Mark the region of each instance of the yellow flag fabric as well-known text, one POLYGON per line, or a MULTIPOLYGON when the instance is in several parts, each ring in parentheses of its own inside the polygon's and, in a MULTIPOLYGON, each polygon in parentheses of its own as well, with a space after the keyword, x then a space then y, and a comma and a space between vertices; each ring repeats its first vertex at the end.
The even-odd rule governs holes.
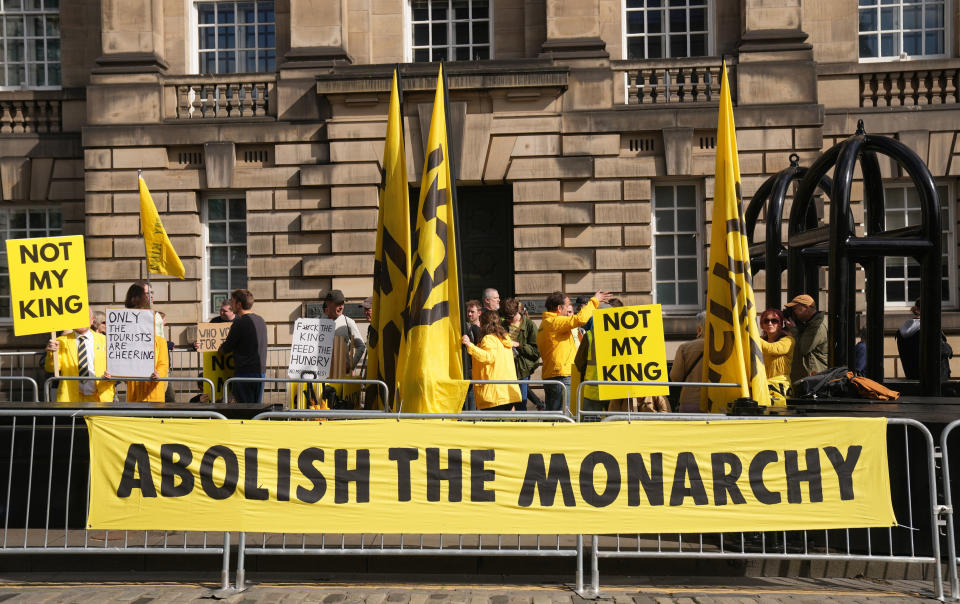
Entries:
POLYGON ((771 404, 759 338, 759 331, 750 268, 750 258, 742 205, 740 176, 734 119, 725 63, 722 72, 716 155, 715 193, 708 271, 704 366, 704 382, 740 384, 740 388, 701 388, 701 409, 711 412, 724 412, 729 402, 742 397, 748 397, 765 406, 771 404))
POLYGON ((681 533, 881 527, 894 525, 886 447, 885 418, 784 418, 743 421, 653 421, 573 423, 510 422, 471 423, 397 419, 302 422, 89 416, 91 483, 88 529, 348 533, 546 534, 681 533))
POLYGON ((400 362, 399 394, 403 411, 429 413, 460 412, 469 383, 463 379, 461 347, 461 322, 453 206, 451 190, 454 185, 451 178, 446 128, 445 97, 441 67, 439 73, 422 175, 414 241, 417 246, 413 253, 405 319, 405 335, 400 362))
POLYGON ((141 228, 145 243, 148 272, 173 276, 184 279, 185 273, 184 267, 173 247, 165 231, 145 181, 140 176, 139 183, 141 228))
MULTIPOLYGON (((368 334, 368 360, 365 378, 384 381, 388 387, 390 400, 395 402, 397 386, 397 365, 404 332, 403 313, 406 307, 409 279, 410 255, 410 232, 409 199, 402 118, 397 81, 398 75, 395 69, 389 105, 382 169, 382 178, 379 194, 380 200, 374 270, 374 278, 371 322, 368 334)), ((368 392, 377 397, 376 408, 383 408, 378 389, 371 388, 368 392)))

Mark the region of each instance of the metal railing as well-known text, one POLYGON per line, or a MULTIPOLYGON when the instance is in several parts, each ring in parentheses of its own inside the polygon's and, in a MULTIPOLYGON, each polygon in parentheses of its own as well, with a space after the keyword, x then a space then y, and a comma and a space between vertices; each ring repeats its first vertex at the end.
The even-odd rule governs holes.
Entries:
MULTIPOLYGON (((1 351, 0 356, 0 376, 11 377, 29 377, 38 383, 43 379, 44 373, 43 364, 45 357, 45 351, 1 351)), ((0 391, 0 398, 6 394, 6 400, 13 402, 29 402, 27 396, 27 387, 29 383, 25 381, 12 380, 8 383, 8 387, 0 391)))
POLYGON ((956 519, 952 502, 952 483, 950 465, 950 450, 948 446, 949 437, 960 424, 960 419, 951 422, 943 429, 940 439, 940 451, 942 458, 943 510, 945 517, 947 544, 947 562, 949 573, 951 597, 955 600, 960 599, 960 580, 958 580, 958 565, 960 561, 957 556, 957 537, 955 524, 956 519))
MULTIPOLYGON (((901 483, 890 485, 899 524, 895 527, 738 533, 719 533, 604 535, 592 535, 590 549, 591 585, 587 593, 596 597, 600 591, 599 558, 685 558, 708 559, 759 559, 888 562, 931 565, 933 572, 933 590, 939 600, 943 598, 943 588, 938 523, 939 517, 945 510, 937 504, 936 471, 934 460, 934 440, 928 429, 919 422, 911 419, 888 418, 888 457, 891 449, 904 454, 893 462, 902 463, 905 474, 901 483), (910 430, 917 432, 925 448, 926 476, 911 476, 909 463, 912 455, 918 454, 911 447, 910 430), (912 486, 915 481, 926 487, 926 503, 916 497, 912 486), (917 539, 923 530, 928 541, 917 539)), ((715 414, 687 414, 679 417, 675 414, 634 414, 630 420, 636 422, 669 419, 680 421, 764 421, 755 417, 731 417, 715 414)), ((621 414, 604 418, 604 421, 628 421, 627 414, 621 414)))
MULTIPOLYGON (((579 383, 577 391, 578 413, 577 417, 578 423, 584 417, 593 417, 594 419, 587 421, 595 421, 599 418, 622 414, 622 411, 583 411, 583 393, 586 387, 606 385, 613 386, 643 386, 666 387, 706 387, 729 388, 740 388, 739 384, 731 383, 687 382, 678 382, 666 381, 662 382, 638 381, 623 382, 595 380, 585 380, 579 383)), ((626 412, 628 419, 634 413, 629 407, 626 412)), ((680 417, 685 417, 690 414, 684 414, 680 417)))
POLYGON ((209 379, 201 377, 192 377, 188 378, 176 377, 161 377, 156 379, 135 377, 129 378, 121 378, 113 377, 108 380, 102 378, 90 377, 66 376, 52 376, 47 379, 44 384, 44 402, 49 403, 55 401, 55 395, 51 396, 52 384, 58 381, 113 381, 119 384, 127 381, 142 382, 156 382, 179 383, 185 382, 196 383, 201 382, 208 386, 212 401, 215 390, 213 382, 209 379))
MULTIPOLYGON (((294 534, 240 533, 237 559, 236 590, 245 589, 245 556, 250 555, 406 555, 560 557, 576 557, 576 588, 579 594, 583 588, 583 535, 536 535, 388 534, 335 534, 303 532, 294 534)), ((479 411, 460 413, 440 414, 400 413, 389 415, 390 419, 425 420, 444 420, 462 422, 480 422, 517 421, 573 423, 573 418, 561 413, 531 413, 479 411)), ((361 411, 302 410, 298 411, 268 412, 257 415, 252 419, 291 420, 319 419, 338 420, 384 418, 383 412, 361 411)))
POLYGON ((33 395, 32 399, 28 400, 21 398, 22 402, 30 402, 39 403, 39 392, 37 383, 33 378, 25 376, 4 376, 0 375, 0 382, 15 382, 17 383, 22 382, 27 384, 31 387, 33 395))
MULTIPOLYGON (((262 378, 254 377, 232 377, 225 381, 223 387, 223 403, 229 403, 229 388, 231 384, 242 383, 257 383, 296 384, 340 384, 347 385, 351 384, 360 385, 376 385, 380 391, 384 405, 384 411, 389 410, 389 392, 385 382, 378 380, 354 379, 341 378, 337 379, 277 378, 266 377, 262 378)), ((383 410, 378 412, 382 414, 383 410)))
POLYGON ((82 418, 88 416, 178 417, 225 419, 220 413, 205 411, 96 410, 0 410, 0 515, 2 519, 2 538, 0 542, 0 555, 83 553, 88 554, 145 553, 180 554, 218 554, 222 556, 221 588, 229 588, 230 534, 224 533, 165 531, 112 531, 88 529, 86 521, 89 510, 89 457, 86 445, 87 427, 82 418))

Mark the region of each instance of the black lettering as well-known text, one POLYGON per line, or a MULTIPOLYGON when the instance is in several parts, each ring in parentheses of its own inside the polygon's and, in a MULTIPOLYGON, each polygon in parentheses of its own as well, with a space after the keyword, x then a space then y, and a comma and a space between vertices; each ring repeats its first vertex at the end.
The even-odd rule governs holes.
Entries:
POLYGON ((470 455, 470 501, 475 502, 495 502, 495 491, 484 488, 485 483, 495 480, 495 474, 493 470, 485 469, 485 462, 495 460, 495 452, 492 448, 485 450, 471 450, 470 455))
POLYGON ((639 322, 637 315, 632 311, 626 311, 622 313, 621 324, 625 329, 635 329, 639 322))
POLYGON ((38 250, 36 244, 32 244, 32 250, 28 249, 28 246, 24 245, 20 245, 21 259, 21 264, 26 264, 28 259, 34 263, 38 263, 38 250))
POLYGON ((335 454, 335 504, 349 503, 349 483, 356 482, 356 503, 363 503, 369 502, 370 458, 369 449, 356 449, 357 464, 353 470, 347 469, 348 457, 348 449, 336 449, 335 454))
POLYGON ((38 273, 34 272, 30 272, 29 279, 29 289, 32 291, 36 289, 52 288, 52 283, 50 278, 49 271, 42 271, 42 276, 38 276, 38 273))
POLYGON ((579 485, 582 498, 588 504, 595 507, 606 507, 615 501, 621 491, 621 476, 619 464, 612 454, 602 451, 594 451, 586 455, 581 465, 579 477, 579 485), (606 484, 602 493, 598 493, 595 488, 595 470, 597 465, 603 465, 606 476, 606 484))
POLYGON ((662 374, 662 369, 657 362, 648 362, 644 367, 644 374, 647 381, 658 381, 662 374))
POLYGON ((611 355, 613 356, 632 355, 630 340, 629 338, 624 338, 620 339, 614 338, 611 342, 611 355))
POLYGON ((778 492, 772 492, 766 488, 763 479, 763 472, 767 465, 778 461, 778 456, 776 452, 771 450, 765 450, 757 453, 751 461, 748 472, 751 489, 754 495, 759 502, 764 504, 771 505, 777 504, 781 502, 781 494, 778 492))
POLYGON ((447 469, 440 469, 440 448, 426 448, 427 474, 427 501, 440 501, 441 481, 448 480, 448 501, 453 502, 458 502, 462 500, 462 453, 460 449, 449 449, 447 455, 447 469))
POLYGON ((642 365, 640 362, 635 364, 627 364, 623 365, 625 372, 625 381, 643 381, 642 365))
POLYGON ((670 501, 670 506, 682 506, 685 498, 692 497, 695 505, 708 505, 708 500, 696 459, 692 452, 681 452, 678 454, 670 501), (690 486, 686 487, 688 475, 690 486))
POLYGON ((619 330, 619 314, 615 313, 601 315, 603 316, 603 331, 619 330))
POLYGON ((618 381, 614 371, 618 366, 602 366, 602 373, 603 374, 602 381, 618 381))
POLYGON ((311 481, 312 488, 308 490, 303 487, 298 485, 296 491, 297 499, 305 503, 316 503, 325 495, 327 484, 325 478, 318 468, 313 464, 324 461, 324 450, 317 448, 311 447, 302 451, 298 457, 298 468, 302 475, 311 481))
POLYGON ((389 459, 397 462, 397 500, 402 502, 411 500, 411 471, 410 469, 411 461, 418 459, 419 454, 417 448, 388 448, 388 455, 389 459))
POLYGON ((234 452, 226 446, 220 445, 214 445, 207 450, 202 458, 199 472, 201 485, 205 493, 212 499, 221 500, 229 498, 235 491, 238 483, 239 475, 239 467, 237 458, 234 452), (223 458, 225 467, 224 480, 222 485, 218 486, 214 483, 213 472, 214 464, 218 458, 223 458))
POLYGON ((149 457, 145 445, 141 443, 131 443, 124 462, 124 466, 117 490, 117 497, 125 498, 130 496, 132 489, 136 488, 140 490, 142 497, 157 497, 156 490, 151 471, 149 457))
POLYGON ((81 310, 82 306, 79 296, 75 295, 69 295, 64 302, 64 304, 68 313, 76 313, 81 310))
POLYGON ((802 503, 801 482, 807 482, 809 486, 809 502, 823 502, 821 472, 819 454, 819 448, 809 448, 805 450, 806 470, 799 470, 798 463, 798 452, 794 450, 784 450, 785 460, 784 458, 787 487, 787 503, 796 504, 802 503))
POLYGON ((728 493, 733 504, 745 504, 746 502, 737 483, 737 481, 742 473, 742 463, 736 454, 726 452, 711 454, 711 459, 713 482, 714 504, 719 506, 727 504, 728 493), (728 466, 730 470, 726 471, 728 466))
POLYGON ((245 465, 244 490, 244 497, 249 500, 266 501, 269 494, 268 490, 258 485, 258 452, 257 448, 249 447, 244 449, 245 465))
POLYGON ((823 449, 837 474, 841 496, 841 500, 851 500, 855 499, 853 486, 852 475, 857 464, 862 451, 862 446, 858 445, 852 445, 848 448, 846 460, 845 461, 843 455, 836 447, 830 446, 823 449))
POLYGON ((194 476, 188 467, 192 460, 192 452, 188 446, 181 444, 162 444, 160 448, 161 468, 161 496, 166 497, 179 497, 188 495, 192 492, 195 482, 194 476), (179 485, 175 484, 178 477, 180 481, 179 485))
POLYGON ((550 462, 549 473, 545 468, 544 454, 529 454, 528 461, 521 492, 518 499, 518 505, 522 507, 528 507, 532 504, 535 490, 540 492, 540 505, 546 507, 552 506, 555 498, 558 485, 561 491, 564 505, 568 507, 576 507, 573 490, 570 481, 570 474, 564 453, 552 453, 550 462))
POLYGON ((291 449, 278 449, 277 456, 277 501, 289 501, 290 489, 290 471, 291 449))
POLYGON ((22 300, 19 301, 19 314, 21 318, 38 318, 38 316, 31 308, 33 304, 36 300, 32 299, 25 302, 22 300))
POLYGON ((641 484, 651 506, 664 505, 663 472, 662 452, 650 454, 650 472, 648 473, 641 454, 637 453, 627 453, 627 480, 628 506, 639 506, 641 501, 639 492, 641 484))

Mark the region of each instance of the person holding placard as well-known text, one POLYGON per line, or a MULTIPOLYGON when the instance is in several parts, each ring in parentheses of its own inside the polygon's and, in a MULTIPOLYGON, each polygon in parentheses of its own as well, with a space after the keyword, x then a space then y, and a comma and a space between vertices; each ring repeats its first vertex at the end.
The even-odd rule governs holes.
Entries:
POLYGON ((772 308, 764 311, 760 317, 760 343, 764 361, 771 401, 781 405, 786 405, 786 398, 791 385, 790 378, 795 345, 795 340, 784 327, 784 318, 780 309, 772 308))
MULTIPOLYGON (((127 381, 127 402, 165 402, 166 382, 160 381, 127 381)), ((129 287, 125 299, 125 308, 150 310, 152 303, 152 291, 150 285, 144 281, 137 281, 129 287)), ((155 334, 154 343, 155 356, 154 354, 155 368, 149 379, 153 380, 167 376, 169 371, 169 351, 166 339, 159 334, 155 334)))
MULTIPOLYGON (((503 326, 498 311, 486 309, 480 314, 480 325, 481 341, 479 346, 472 344, 468 335, 462 335, 462 342, 474 360, 473 377, 480 380, 517 380, 513 354, 513 344, 506 330, 503 326)), ((514 410, 523 410, 525 406, 518 384, 474 384, 476 409, 501 411, 514 410)))
MULTIPOLYGON (((59 382, 56 398, 57 402, 112 402, 115 394, 114 382, 110 380, 110 375, 106 370, 107 361, 105 336, 86 327, 81 327, 49 341, 46 347, 45 369, 52 373, 54 364, 54 355, 58 356, 60 375, 67 377, 98 376, 105 379, 77 381, 73 380, 59 382)), ((93 312, 91 311, 91 324, 93 321, 93 312)))

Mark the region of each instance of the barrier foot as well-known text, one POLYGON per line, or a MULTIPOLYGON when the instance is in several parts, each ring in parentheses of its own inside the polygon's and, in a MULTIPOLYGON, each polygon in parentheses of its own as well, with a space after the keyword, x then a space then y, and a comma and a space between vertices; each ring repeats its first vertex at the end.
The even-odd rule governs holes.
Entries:
POLYGON ((241 592, 247 589, 245 578, 245 532, 240 532, 239 537, 237 559, 237 566, 235 592, 241 592))

